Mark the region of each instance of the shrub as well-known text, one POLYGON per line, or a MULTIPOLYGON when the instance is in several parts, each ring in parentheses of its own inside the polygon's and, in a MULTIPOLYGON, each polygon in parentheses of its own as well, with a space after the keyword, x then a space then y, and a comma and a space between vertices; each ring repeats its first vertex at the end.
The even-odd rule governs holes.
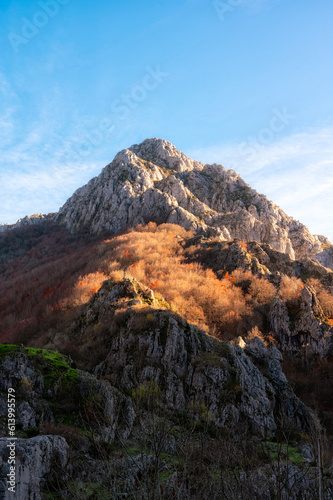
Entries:
POLYGON ((124 256, 127 251, 131 258, 131 263, 127 268, 127 274, 149 287, 159 291, 160 295, 170 304, 173 310, 201 328, 212 331, 220 335, 222 331, 236 331, 240 320, 247 310, 246 302, 241 289, 234 285, 234 278, 228 274, 220 281, 212 270, 203 268, 200 264, 185 262, 181 238, 192 236, 182 228, 169 224, 156 225, 152 223, 147 226, 117 237, 110 241, 109 251, 104 256, 103 268, 111 265, 109 272, 114 277, 115 271, 119 273, 124 263, 124 256))
POLYGON ((249 292, 249 288, 253 280, 253 275, 251 271, 247 270, 239 269, 235 269, 231 274, 232 277, 235 278, 234 284, 242 289, 244 293, 248 293, 249 292))
POLYGON ((294 277, 283 276, 280 283, 279 292, 280 298, 285 302, 297 299, 301 291, 304 287, 303 281, 294 277))
POLYGON ((257 326, 255 326, 248 332, 247 336, 247 340, 250 340, 254 338, 260 338, 264 343, 265 341, 265 339, 262 333, 257 326))
POLYGON ((260 303, 266 303, 271 302, 276 294, 276 287, 265 278, 260 278, 256 276, 253 276, 252 281, 249 288, 249 293, 253 300, 260 303))
MULTIPOLYGON (((160 307, 167 302, 173 311, 177 312, 190 322, 218 337, 229 339, 238 334, 244 318, 251 315, 253 308, 269 302, 276 293, 274 286, 266 279, 254 275, 249 271, 237 270, 230 274, 224 272, 220 278, 211 270, 196 262, 188 263, 184 240, 189 241, 195 249, 195 237, 180 226, 169 224, 157 225, 153 222, 144 227, 139 226, 134 230, 103 240, 81 242, 64 232, 57 232, 40 240, 32 251, 39 254, 38 263, 32 264, 32 254, 23 264, 18 261, 17 269, 0 290, 2 341, 27 342, 33 335, 35 344, 42 335, 46 340, 70 323, 80 318, 81 308, 99 289, 105 279, 123 280, 125 275, 132 278, 157 291, 163 299, 159 301, 160 307)), ((126 321, 126 312, 118 311, 113 323, 117 326, 126 321)), ((86 331, 87 335, 100 333, 99 327, 95 326, 95 331, 86 331)), ((138 318, 138 324, 147 320, 138 318)), ((67 344, 66 349, 72 348, 67 344)))
POLYGON ((258 338, 264 342, 266 346, 275 345, 276 342, 272 333, 264 334, 261 332, 257 326, 255 326, 247 333, 246 340, 250 340, 254 338, 258 338))

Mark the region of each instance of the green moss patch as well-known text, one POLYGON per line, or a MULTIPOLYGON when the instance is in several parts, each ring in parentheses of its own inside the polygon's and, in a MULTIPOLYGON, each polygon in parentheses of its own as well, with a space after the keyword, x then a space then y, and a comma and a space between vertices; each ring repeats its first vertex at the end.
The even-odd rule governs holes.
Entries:
POLYGON ((7 356, 7 355, 20 351, 20 346, 8 344, 0 344, 0 360, 1 360, 7 356))
POLYGON ((291 461, 294 465, 298 465, 305 462, 299 450, 293 446, 288 445, 284 443, 280 444, 276 443, 272 441, 267 441, 263 443, 263 449, 266 454, 275 462, 282 460, 284 461, 287 460, 291 461))
POLYGON ((31 359, 33 365, 40 371, 44 378, 46 390, 53 388, 55 384, 61 382, 62 385, 72 384, 77 378, 78 374, 77 370, 71 367, 72 362, 68 356, 58 353, 58 352, 35 348, 18 346, 9 344, 0 344, 0 361, 6 357, 21 353, 31 359))

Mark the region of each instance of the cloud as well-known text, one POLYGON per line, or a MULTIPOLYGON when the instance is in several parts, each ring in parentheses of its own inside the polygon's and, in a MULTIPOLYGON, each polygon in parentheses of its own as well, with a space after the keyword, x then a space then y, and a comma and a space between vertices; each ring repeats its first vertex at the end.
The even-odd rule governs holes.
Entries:
POLYGON ((2 97, 7 99, 8 100, 15 100, 15 102, 18 98, 11 84, 10 83, 2 73, 0 73, 0 94, 2 94, 2 97))
POLYGON ((64 137, 76 139, 71 126, 64 118, 64 106, 59 99, 56 92, 48 92, 48 98, 42 94, 34 110, 34 115, 25 113, 26 104, 18 98, 10 85, 0 72, 0 133, 1 137, 0 148, 0 183, 1 189, 0 222, 12 223, 18 219, 36 212, 43 212, 56 211, 77 188, 85 183, 101 170, 101 165, 98 161, 98 156, 93 158, 81 158, 75 162, 66 161, 64 137))
POLYGON ((0 72, 0 128, 1 146, 2 148, 9 145, 13 141, 14 137, 15 120, 14 119, 15 112, 17 107, 18 99, 12 87, 5 77, 0 72))
POLYGON ((0 222, 14 223, 17 219, 34 213, 56 211, 77 188, 99 172, 102 166, 96 162, 83 159, 79 162, 73 163, 65 163, 61 151, 63 145, 53 127, 55 123, 49 124, 46 119, 43 126, 38 122, 31 124, 22 137, 15 129, 15 121, 0 120, 0 132, 4 128, 12 137, 11 144, 1 140, 0 155, 1 160, 0 167, 1 202, 0 209, 0 222))
POLYGON ((2 196, 1 205, 0 221, 12 223, 26 215, 30 215, 33 213, 56 211, 73 192, 77 187, 90 179, 98 168, 96 164, 81 164, 75 168, 65 167, 53 163, 48 165, 46 169, 41 165, 35 166, 34 170, 26 167, 25 171, 16 171, 12 168, 0 173, 0 184, 5 195, 2 196))
POLYGON ((205 163, 222 163, 225 167, 234 169, 253 187, 270 198, 288 214, 299 220, 309 227, 310 231, 317 234, 323 234, 333 240, 333 225, 331 215, 333 211, 333 127, 320 128, 293 134, 283 138, 277 138, 270 143, 265 145, 261 144, 255 151, 248 149, 249 155, 245 153, 244 143, 222 144, 190 151, 190 156, 205 163))

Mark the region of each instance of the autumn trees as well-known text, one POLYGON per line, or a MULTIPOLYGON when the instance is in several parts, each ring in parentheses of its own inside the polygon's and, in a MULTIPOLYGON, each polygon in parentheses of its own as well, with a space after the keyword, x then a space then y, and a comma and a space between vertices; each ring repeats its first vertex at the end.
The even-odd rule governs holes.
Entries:
MULTIPOLYGON (((284 302, 297 305, 304 282, 298 278, 282 276, 279 286, 267 276, 254 274, 249 270, 239 268, 231 272, 223 268, 212 270, 211 261, 196 260, 203 247, 200 239, 181 227, 171 224, 150 223, 109 238, 95 238, 70 235, 66 230, 57 228, 41 229, 21 228, 0 237, 0 256, 2 260, 0 290, 0 341, 28 343, 33 336, 35 342, 50 332, 59 330, 80 314, 80 307, 89 301, 107 279, 118 281, 128 277, 134 278, 152 290, 158 300, 158 307, 168 307, 212 335, 228 340, 240 335, 245 336, 256 326, 266 338, 270 332, 268 317, 270 305, 274 297, 280 297, 284 302)), ((328 322, 333 322, 333 295, 317 280, 311 279, 307 282, 314 287, 328 322)), ((220 243, 212 241, 206 244, 207 248, 218 248, 220 243)), ((240 246, 244 252, 248 249, 244 241, 240 246)))

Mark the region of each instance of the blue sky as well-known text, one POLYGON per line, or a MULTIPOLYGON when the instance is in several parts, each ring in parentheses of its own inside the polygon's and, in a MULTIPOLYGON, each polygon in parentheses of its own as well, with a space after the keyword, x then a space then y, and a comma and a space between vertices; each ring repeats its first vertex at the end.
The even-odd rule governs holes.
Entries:
POLYGON ((123 1, 62 0, 14 1, 0 0, 0 183, 1 189, 0 222, 13 222, 27 214, 56 211, 76 189, 98 174, 119 150, 150 137, 160 137, 170 141, 187 154, 206 163, 216 162, 235 170, 251 185, 279 205, 289 214, 307 225, 312 233, 324 234, 333 240, 333 196, 333 104, 332 81, 333 3, 329 0, 185 0, 123 1))

